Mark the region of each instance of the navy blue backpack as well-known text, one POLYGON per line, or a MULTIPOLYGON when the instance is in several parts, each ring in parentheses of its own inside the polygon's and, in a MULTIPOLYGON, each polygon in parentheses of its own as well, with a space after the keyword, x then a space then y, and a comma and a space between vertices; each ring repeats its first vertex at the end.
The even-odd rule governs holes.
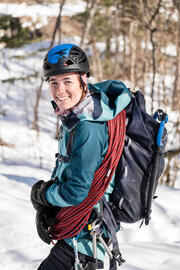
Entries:
POLYGON ((164 166, 164 158, 165 148, 167 141, 167 132, 163 125, 167 122, 167 115, 161 110, 157 111, 153 117, 146 112, 144 96, 139 90, 136 93, 132 94, 133 98, 131 103, 126 108, 126 116, 127 122, 124 149, 116 171, 116 182, 113 194, 112 195, 110 205, 116 219, 117 223, 121 222, 132 223, 144 219, 146 225, 149 223, 151 210, 151 205, 154 194, 157 187, 159 178, 163 172, 164 166), (159 122, 155 119, 158 118, 159 122))
POLYGON ((151 218, 152 209, 151 208, 153 199, 156 198, 155 193, 159 179, 163 172, 164 168, 165 147, 167 142, 167 131, 165 128, 165 124, 168 120, 168 115, 161 110, 159 110, 152 116, 146 112, 144 95, 139 91, 132 93, 132 102, 125 108, 126 112, 126 120, 127 120, 125 141, 123 151, 116 170, 115 181, 115 186, 109 202, 106 201, 105 196, 102 197, 101 218, 108 228, 110 236, 110 240, 108 246, 112 243, 112 251, 110 252, 110 270, 116 270, 117 268, 116 261, 120 265, 125 262, 120 251, 116 234, 120 227, 120 222, 129 223, 133 223, 142 220, 142 224, 145 219, 145 224, 148 225, 151 218))

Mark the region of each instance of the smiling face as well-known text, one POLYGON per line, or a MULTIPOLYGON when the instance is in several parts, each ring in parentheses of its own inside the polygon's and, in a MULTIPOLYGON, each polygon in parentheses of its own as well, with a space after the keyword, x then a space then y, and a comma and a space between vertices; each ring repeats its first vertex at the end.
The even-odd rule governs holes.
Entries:
POLYGON ((69 109, 76 105, 81 99, 83 95, 83 91, 81 87, 79 79, 79 75, 76 73, 68 73, 64 74, 60 74, 55 76, 50 76, 49 80, 50 86, 50 92, 53 99, 56 103, 60 109, 65 110, 69 109))

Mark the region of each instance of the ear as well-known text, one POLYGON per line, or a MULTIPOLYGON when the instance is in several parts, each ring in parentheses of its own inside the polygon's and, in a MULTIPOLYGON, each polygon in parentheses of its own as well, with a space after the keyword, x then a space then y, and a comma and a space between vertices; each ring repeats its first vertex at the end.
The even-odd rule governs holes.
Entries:
POLYGON ((79 77, 81 85, 82 85, 84 91, 87 87, 87 75, 83 73, 79 73, 79 77))

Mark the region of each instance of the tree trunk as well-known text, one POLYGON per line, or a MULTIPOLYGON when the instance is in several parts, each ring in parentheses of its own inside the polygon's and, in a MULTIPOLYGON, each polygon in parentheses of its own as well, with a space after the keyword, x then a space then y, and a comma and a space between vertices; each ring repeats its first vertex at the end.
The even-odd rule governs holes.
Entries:
POLYGON ((178 14, 177 31, 176 53, 177 51, 176 59, 176 66, 175 75, 173 91, 172 104, 172 109, 180 112, 180 3, 178 0, 176 6, 177 8, 178 14))
POLYGON ((136 84, 136 69, 135 71, 136 65, 136 53, 137 43, 136 36, 137 28, 138 24, 137 26, 137 21, 132 21, 130 25, 130 41, 131 59, 130 63, 131 61, 130 70, 130 78, 132 85, 132 89, 134 89, 136 84))
POLYGON ((95 35, 93 36, 92 37, 92 47, 93 51, 92 64, 93 74, 98 81, 101 81, 103 78, 102 63, 101 65, 100 55, 98 50, 96 46, 96 39, 95 35))
POLYGON ((151 106, 151 113, 153 113, 154 109, 153 107, 154 97, 155 76, 156 76, 156 68, 155 49, 155 45, 154 34, 157 29, 153 24, 155 25, 155 19, 159 12, 161 5, 162 0, 158 0, 156 7, 152 13, 152 7, 151 10, 148 6, 148 1, 138 0, 140 1, 141 17, 139 20, 142 19, 142 23, 144 27, 148 29, 150 33, 150 39, 152 47, 152 76, 151 93, 151 97, 152 101, 151 106), (149 16, 150 14, 150 17, 151 18, 147 19, 149 16))
POLYGON ((150 37, 152 48, 152 77, 151 92, 151 101, 152 99, 151 108, 151 114, 153 114, 154 110, 154 104, 153 106, 154 100, 154 88, 155 84, 156 68, 155 52, 155 44, 154 37, 154 33, 156 30, 156 28, 154 28, 150 30, 150 37))
POLYGON ((126 63, 127 59, 126 60, 127 56, 126 58, 127 52, 127 45, 128 47, 126 38, 126 34, 123 30, 123 67, 125 71, 126 67, 126 63))
POLYGON ((169 106, 168 89, 165 82, 167 71, 167 67, 166 63, 168 62, 168 58, 166 54, 166 51, 163 52, 165 53, 161 53, 161 49, 162 47, 165 48, 167 47, 168 41, 167 35, 162 35, 162 41, 160 47, 159 45, 159 50, 158 54, 160 57, 160 61, 158 61, 158 65, 160 68, 159 72, 161 75, 161 86, 160 93, 161 91, 160 98, 160 103, 159 108, 162 105, 166 107, 169 106))
POLYGON ((99 0, 90 0, 88 1, 87 2, 86 11, 89 16, 87 18, 83 28, 82 39, 81 37, 80 47, 83 47, 85 43, 89 33, 94 21, 94 17, 97 9, 98 1, 99 0))
POLYGON ((117 78, 119 73, 120 61, 120 53, 119 49, 120 45, 119 43, 120 31, 120 13, 119 4, 117 0, 115 2, 116 9, 115 12, 113 19, 113 22, 115 26, 114 34, 115 38, 115 57, 113 71, 114 77, 117 78))
POLYGON ((29 129, 29 122, 28 107, 27 96, 26 92, 27 92, 25 88, 24 91, 24 102, 25 116, 26 124, 29 129))
MULTIPOLYGON (((41 96, 43 83, 43 77, 41 77, 41 82, 36 94, 36 99, 34 109, 34 116, 32 125, 32 129, 36 130, 37 132, 39 131, 38 116, 38 110, 41 96)), ((59 29, 59 42, 61 38, 61 16, 63 7, 65 3, 65 0, 61 0, 63 1, 60 1, 59 12, 59 14, 56 21, 56 25, 55 25, 53 33, 51 42, 50 47, 49 49, 53 47, 57 30, 59 29)))
POLYGON ((61 16, 63 8, 64 5, 66 0, 62 0, 61 2, 60 0, 59 13, 59 14, 56 21, 56 25, 55 25, 53 33, 51 42, 50 47, 51 48, 53 47, 54 43, 57 30, 59 30, 59 44, 61 41, 61 16))
POLYGON ((41 83, 37 91, 36 95, 36 99, 34 109, 34 116, 33 120, 32 129, 37 130, 35 131, 39 131, 38 116, 38 110, 41 96, 42 90, 43 80, 43 76, 41 79, 41 83))
MULTIPOLYGON (((165 184, 165 185, 170 186, 174 186, 176 181, 176 175, 179 168, 178 167, 177 162, 178 156, 180 153, 180 146, 179 148, 170 150, 165 153, 165 156, 167 159, 168 160, 166 169, 163 174, 160 184, 166 183, 165 184), (174 167, 172 168, 171 160, 174 160, 174 167), (171 173, 173 170, 174 177, 171 177, 171 173), (165 179, 166 177, 165 181, 162 181, 164 177, 165 179)), ((178 135, 179 137, 179 134, 178 135)))
POLYGON ((142 74, 143 79, 143 83, 142 90, 143 88, 143 93, 145 93, 145 90, 146 86, 145 88, 148 79, 149 67, 149 63, 148 50, 149 34, 149 30, 148 32, 146 28, 144 28, 144 35, 145 39, 144 41, 145 45, 144 43, 143 59, 143 64, 142 68, 143 76, 142 74))

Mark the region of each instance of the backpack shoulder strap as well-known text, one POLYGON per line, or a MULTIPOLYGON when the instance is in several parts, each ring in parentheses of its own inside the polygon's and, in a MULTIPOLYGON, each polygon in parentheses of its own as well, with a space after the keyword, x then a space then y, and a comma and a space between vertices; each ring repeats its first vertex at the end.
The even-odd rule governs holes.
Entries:
POLYGON ((70 133, 67 143, 67 155, 70 156, 72 152, 73 145, 73 141, 75 133, 76 127, 74 127, 70 132, 70 133))

